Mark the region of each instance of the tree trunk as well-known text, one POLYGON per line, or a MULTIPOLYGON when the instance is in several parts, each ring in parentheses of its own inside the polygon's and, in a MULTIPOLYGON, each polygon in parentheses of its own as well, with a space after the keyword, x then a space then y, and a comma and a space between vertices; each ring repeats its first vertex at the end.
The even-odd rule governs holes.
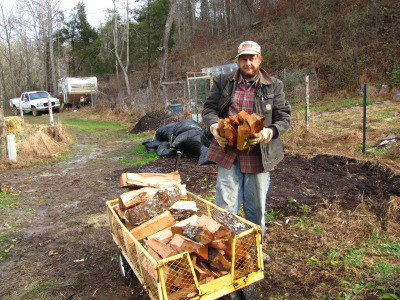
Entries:
POLYGON ((177 0, 170 0, 170 7, 168 16, 166 22, 162 39, 161 44, 159 48, 160 52, 160 77, 159 82, 160 94, 161 98, 165 104, 166 110, 168 106, 168 96, 166 92, 166 89, 163 83, 167 78, 167 72, 168 50, 168 42, 170 37, 170 33, 174 17, 176 6, 177 0))
POLYGON ((5 124, 4 120, 3 99, 3 90, 1 86, 0 87, 0 161, 1 161, 5 160, 6 154, 6 145, 5 124))

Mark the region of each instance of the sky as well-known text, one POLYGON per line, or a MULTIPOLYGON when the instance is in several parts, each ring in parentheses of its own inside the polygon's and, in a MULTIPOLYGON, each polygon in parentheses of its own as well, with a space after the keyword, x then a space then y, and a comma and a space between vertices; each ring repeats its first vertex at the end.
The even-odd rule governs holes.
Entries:
MULTIPOLYGON (((83 0, 83 1, 87 15, 87 19, 91 26, 97 28, 100 24, 105 22, 105 14, 108 9, 113 9, 113 0, 83 0)), ((64 11, 65 17, 68 18, 70 12, 77 4, 80 0, 60 0, 60 9, 64 11)), ((118 5, 117 1, 117 7, 122 5, 118 5)))
MULTIPOLYGON (((100 24, 105 22, 105 14, 108 9, 113 9, 114 5, 112 0, 82 0, 85 6, 85 10, 87 14, 87 19, 91 26, 97 28, 100 24)), ((80 0, 59 0, 60 10, 63 10, 66 18, 68 18, 72 9, 75 7, 80 0)), ((0 4, 8 10, 13 7, 15 10, 15 4, 16 0, 0 0, 0 4)), ((119 11, 123 9, 125 0, 117 0, 117 8, 119 11)), ((128 5, 132 8, 138 6, 135 0, 130 0, 128 5)), ((44 3, 46 3, 46 0, 38 0, 44 3)))

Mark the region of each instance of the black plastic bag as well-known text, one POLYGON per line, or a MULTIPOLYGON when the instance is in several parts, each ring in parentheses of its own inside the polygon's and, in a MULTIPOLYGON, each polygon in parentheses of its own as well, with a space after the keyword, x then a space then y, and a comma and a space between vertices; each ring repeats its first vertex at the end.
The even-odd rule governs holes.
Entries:
POLYGON ((179 135, 190 130, 199 130, 197 131, 201 132, 202 128, 198 123, 191 119, 184 119, 176 124, 173 130, 173 136, 172 140, 176 139, 179 135))
POLYGON ((201 130, 195 129, 191 129, 180 134, 175 138, 171 145, 172 149, 178 150, 198 156, 199 154, 200 156, 200 150, 202 145, 200 140, 201 130))
POLYGON ((157 155, 162 156, 174 156, 176 151, 169 148, 171 148, 169 142, 164 141, 158 146, 157 151, 157 155))
POLYGON ((173 133, 174 128, 176 124, 177 123, 170 123, 168 124, 163 126, 157 129, 155 135, 156 138, 161 141, 170 141, 171 136, 173 133))
POLYGON ((156 150, 161 143, 161 141, 155 138, 151 138, 142 142, 142 145, 144 145, 146 149, 145 153, 149 153, 156 150))
POLYGON ((206 156, 209 149, 209 148, 203 145, 202 147, 201 145, 200 153, 198 161, 198 166, 210 164, 215 164, 214 162, 207 160, 206 156))
POLYGON ((211 132, 208 127, 207 127, 203 129, 201 135, 201 141, 202 145, 203 145, 208 148, 210 146, 212 138, 213 138, 213 134, 211 132))

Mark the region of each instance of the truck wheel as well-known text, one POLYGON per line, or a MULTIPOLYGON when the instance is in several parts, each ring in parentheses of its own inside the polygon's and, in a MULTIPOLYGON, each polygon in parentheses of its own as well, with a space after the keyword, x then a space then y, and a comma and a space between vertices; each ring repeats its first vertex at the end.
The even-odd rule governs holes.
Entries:
POLYGON ((33 117, 34 116, 38 116, 41 114, 37 111, 36 107, 32 106, 31 109, 33 117))
POLYGON ((127 285, 131 285, 133 281, 135 275, 129 264, 121 253, 119 257, 120 269, 122 275, 124 280, 124 283, 127 285))

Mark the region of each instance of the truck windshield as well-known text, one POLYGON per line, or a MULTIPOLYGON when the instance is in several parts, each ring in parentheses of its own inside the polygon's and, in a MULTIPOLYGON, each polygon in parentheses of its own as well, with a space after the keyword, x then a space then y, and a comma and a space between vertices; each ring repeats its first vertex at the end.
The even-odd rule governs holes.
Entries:
POLYGON ((47 98, 47 94, 49 93, 46 92, 38 92, 34 93, 31 93, 30 95, 30 99, 33 100, 43 98, 47 98))

